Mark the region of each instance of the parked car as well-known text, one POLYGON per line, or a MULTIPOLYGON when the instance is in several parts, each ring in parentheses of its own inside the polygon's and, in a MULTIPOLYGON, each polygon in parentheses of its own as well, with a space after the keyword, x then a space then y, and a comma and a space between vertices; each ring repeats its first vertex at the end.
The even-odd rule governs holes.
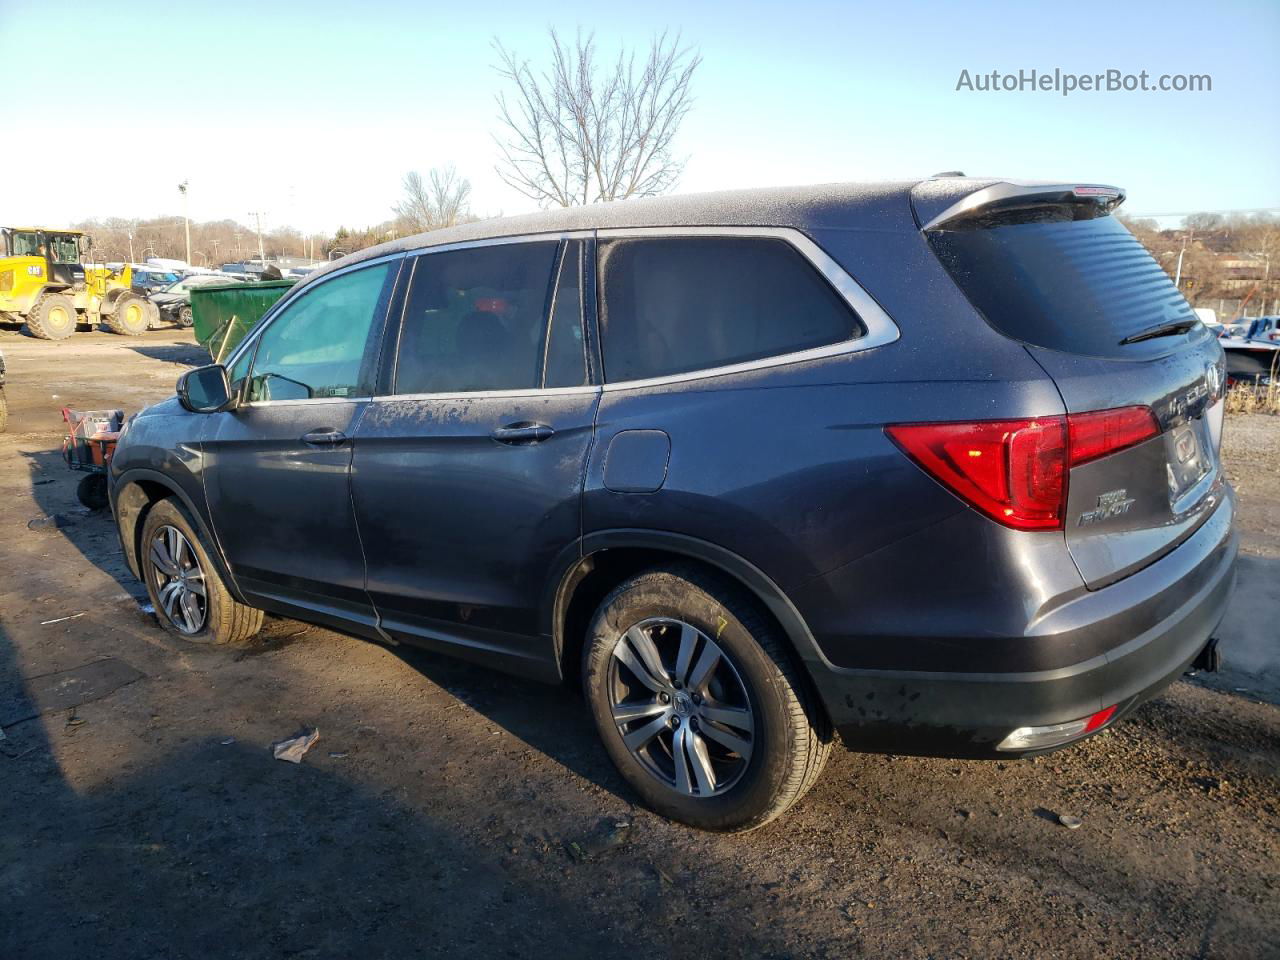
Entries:
POLYGON ((242 643, 256 634, 266 610, 386 642, 416 644, 532 678, 580 684, 609 757, 639 796, 661 814, 709 830, 750 830, 783 812, 816 781, 837 731, 851 750, 1001 759, 1042 754, 1109 728, 1203 657, 1227 604, 1237 549, 1233 493, 1219 464, 1224 353, 1162 271, 1110 212, 1124 197, 1117 188, 942 177, 921 182, 755 191, 646 200, 468 224, 357 252, 300 282, 267 313, 225 363, 187 372, 176 395, 131 420, 112 463, 112 500, 124 550, 168 632, 205 642, 242 643))
POLYGON ((138 292, 147 293, 160 290, 181 279, 181 275, 175 271, 150 267, 146 265, 133 265, 131 287, 138 292))
POLYGON ((242 283, 244 279, 234 274, 212 273, 200 273, 184 277, 168 285, 158 292, 152 294, 150 298, 157 306, 163 319, 176 324, 181 327, 191 327, 193 323, 190 292, 194 287, 242 283))
POLYGON ((1245 335, 1245 339, 1272 342, 1280 342, 1280 316, 1261 316, 1250 321, 1248 329, 1245 335))

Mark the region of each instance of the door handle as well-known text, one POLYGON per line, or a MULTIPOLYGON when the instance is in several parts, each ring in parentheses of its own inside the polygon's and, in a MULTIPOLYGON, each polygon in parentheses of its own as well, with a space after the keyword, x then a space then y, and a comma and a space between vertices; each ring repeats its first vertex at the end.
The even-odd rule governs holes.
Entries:
POLYGON ((543 441, 554 435, 554 431, 550 426, 540 423, 523 422, 511 424, 495 429, 491 435, 493 439, 503 443, 514 445, 535 443, 543 441))
POLYGON ((314 446, 336 446, 346 441, 347 437, 343 432, 335 429, 321 429, 311 431, 303 435, 301 439, 304 443, 314 446))

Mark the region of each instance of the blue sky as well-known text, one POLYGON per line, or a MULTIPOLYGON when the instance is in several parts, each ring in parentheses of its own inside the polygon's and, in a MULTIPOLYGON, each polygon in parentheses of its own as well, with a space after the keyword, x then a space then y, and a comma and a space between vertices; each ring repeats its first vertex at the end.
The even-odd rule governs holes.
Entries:
POLYGON ((311 232, 387 219, 404 171, 452 163, 473 182, 473 208, 480 213, 518 213, 534 207, 496 177, 493 37, 536 60, 546 48, 546 28, 594 30, 604 51, 646 43, 656 30, 676 30, 705 57, 695 81, 696 102, 678 144, 689 160, 678 191, 920 176, 944 170, 1115 183, 1127 187, 1133 214, 1280 206, 1280 1, 1253 2, 893 2, 683 3, 345 2, 134 5, 58 3, 57 22, 83 26, 93 44, 74 43, 63 59, 30 38, 49 35, 51 7, 26 0, 0 0, 0 58, 23 147, 0 152, 0 220, 56 223, 109 214, 142 217, 182 210, 175 184, 189 178, 193 219, 246 218, 250 210, 266 211, 268 226, 290 222, 311 232), (1056 68, 1077 73, 1103 71, 1211 74, 1209 93, 957 93, 959 73, 1056 68))

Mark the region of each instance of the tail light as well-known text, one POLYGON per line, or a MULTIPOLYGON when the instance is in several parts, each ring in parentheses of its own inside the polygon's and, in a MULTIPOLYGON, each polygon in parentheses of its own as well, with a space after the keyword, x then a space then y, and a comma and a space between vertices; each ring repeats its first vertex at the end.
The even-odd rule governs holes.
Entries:
POLYGON ((1018 530, 1058 530, 1063 529, 1069 468, 1118 452, 1159 434, 1159 428, 1149 407, 1129 407, 1112 410, 1031 419, 894 425, 886 428, 887 435, 920 467, 971 506, 1000 523, 1018 530))

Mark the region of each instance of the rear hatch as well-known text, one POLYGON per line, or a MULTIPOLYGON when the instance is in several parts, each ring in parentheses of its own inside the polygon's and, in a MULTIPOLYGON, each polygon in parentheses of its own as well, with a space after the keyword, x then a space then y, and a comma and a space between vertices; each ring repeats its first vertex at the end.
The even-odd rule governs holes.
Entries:
POLYGON ((1155 260, 1111 212, 1124 198, 1118 189, 1093 185, 1018 185, 1000 183, 975 191, 932 217, 922 228, 936 255, 963 292, 994 328, 1021 343, 1054 381, 1067 409, 1072 454, 1064 512, 1066 544, 1088 587, 1100 588, 1138 570, 1176 548, 1209 516, 1224 494, 1219 455, 1223 408, 1223 350, 1155 260))

